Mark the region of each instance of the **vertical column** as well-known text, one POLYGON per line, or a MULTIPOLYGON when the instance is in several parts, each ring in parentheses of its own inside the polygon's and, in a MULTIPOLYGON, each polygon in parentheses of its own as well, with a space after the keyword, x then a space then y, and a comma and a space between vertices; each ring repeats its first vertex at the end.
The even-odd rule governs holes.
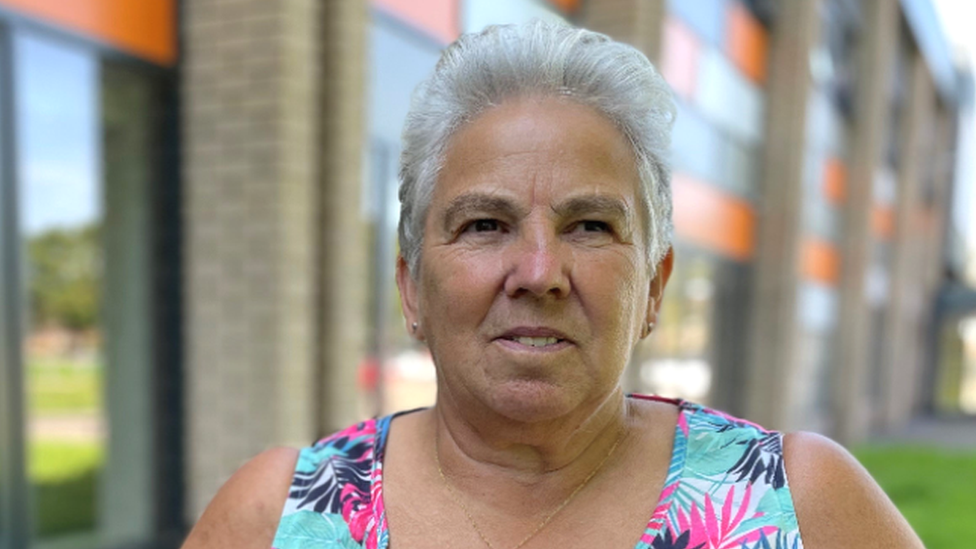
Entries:
POLYGON ((748 417, 772 428, 787 428, 792 374, 795 360, 797 331, 796 299, 799 280, 802 180, 806 123, 806 107, 810 87, 809 54, 817 35, 819 1, 783 2, 776 19, 771 39, 764 157, 752 309, 753 316, 749 346, 749 358, 744 411, 748 417))
POLYGON ((932 171, 927 175, 932 178, 931 193, 924 197, 923 206, 929 208, 926 223, 930 234, 921 257, 922 282, 927 292, 936 293, 943 282, 947 258, 946 241, 949 227, 947 218, 951 215, 951 205, 953 198, 953 182, 958 169, 955 164, 960 148, 957 138, 958 122, 965 119, 962 112, 966 107, 960 105, 950 106, 933 97, 935 102, 929 115, 934 126, 932 140, 927 149, 931 162, 927 169, 932 171))
POLYGON ((315 388, 319 365, 315 362, 318 345, 317 252, 320 236, 317 221, 322 211, 317 201, 320 183, 317 163, 320 146, 318 138, 318 76, 322 70, 319 42, 322 36, 321 13, 324 3, 317 0, 289 0, 271 3, 277 7, 281 31, 277 60, 278 92, 275 102, 280 132, 275 142, 278 187, 275 219, 277 223, 275 289, 276 333, 280 339, 275 343, 273 363, 267 366, 275 377, 275 405, 274 442, 297 446, 308 445, 316 433, 318 421, 316 415, 318 393, 315 388))
POLYGON ((870 313, 865 294, 865 275, 870 259, 871 231, 870 226, 874 176, 880 161, 888 102, 882 99, 888 97, 892 53, 897 45, 898 0, 864 0, 863 5, 864 21, 855 102, 857 117, 852 128, 850 183, 844 213, 845 238, 841 246, 842 266, 838 331, 838 361, 833 376, 833 435, 844 444, 863 436, 870 418, 864 393, 869 356, 870 313))
POLYGON ((902 153, 899 164, 897 205, 889 309, 884 328, 884 368, 882 372, 884 402, 881 416, 885 427, 892 427, 904 421, 911 408, 911 392, 915 385, 913 372, 919 344, 918 323, 924 291, 924 273, 919 267, 923 249, 918 240, 927 237, 919 234, 921 227, 919 215, 922 209, 920 198, 925 160, 924 151, 930 147, 924 142, 926 125, 932 125, 934 99, 932 85, 924 60, 918 52, 913 52, 910 65, 910 87, 908 93, 906 114, 899 149, 902 153))
POLYGON ((18 208, 16 147, 14 129, 13 47, 9 26, 0 23, 0 549, 16 549, 27 545, 31 532, 31 512, 24 502, 28 500, 29 487, 26 479, 24 414, 25 404, 22 352, 21 348, 23 299, 20 263, 22 255, 18 208))
POLYGON ((949 229, 947 220, 953 199, 952 184, 956 172, 957 136, 957 121, 966 118, 954 109, 964 110, 965 106, 949 107, 937 100, 933 106, 932 123, 934 127, 931 142, 922 155, 931 159, 928 176, 932 183, 922 198, 920 217, 924 220, 923 229, 925 241, 919 246, 915 261, 918 269, 918 283, 924 293, 918 297, 923 305, 917 313, 913 327, 919 343, 916 369, 911 380, 909 414, 915 411, 932 411, 936 404, 939 372, 938 357, 940 314, 938 302, 946 266, 949 260, 946 248, 946 239, 949 229))
POLYGON ((322 2, 321 7, 321 63, 319 100, 321 128, 320 158, 321 218, 317 229, 321 237, 318 264, 321 287, 319 310, 321 321, 319 362, 321 370, 320 427, 323 433, 335 431, 360 418, 360 405, 356 388, 356 368, 364 355, 368 311, 366 306, 368 247, 365 238, 366 228, 360 203, 365 149, 365 133, 368 8, 366 0, 347 0, 340 2, 322 2))
POLYGON ((106 475, 101 475, 98 508, 101 536, 106 545, 115 546, 138 542, 153 531, 156 506, 153 487, 153 473, 159 449, 155 447, 153 433, 148 427, 153 425, 153 364, 152 351, 155 346, 151 324, 153 314, 151 249, 145 244, 153 242, 151 200, 153 169, 152 154, 152 96, 148 82, 123 69, 107 66, 102 69, 103 172, 105 199, 103 242, 105 258, 104 286, 108 293, 103 306, 104 349, 107 369, 104 389, 110 428, 107 449, 106 475))
POLYGON ((242 462, 274 444, 304 445, 313 438, 317 421, 315 398, 316 291, 317 198, 317 77, 320 67, 317 54, 321 6, 344 3, 312 0, 188 0, 184 3, 185 29, 183 89, 186 289, 185 293, 187 441, 187 514, 194 521, 217 489, 242 462))
POLYGON ((632 45, 645 54, 652 62, 657 63, 660 58, 663 20, 666 14, 666 1, 628 0, 591 0, 585 3, 580 22, 586 28, 609 35, 615 39, 632 45))

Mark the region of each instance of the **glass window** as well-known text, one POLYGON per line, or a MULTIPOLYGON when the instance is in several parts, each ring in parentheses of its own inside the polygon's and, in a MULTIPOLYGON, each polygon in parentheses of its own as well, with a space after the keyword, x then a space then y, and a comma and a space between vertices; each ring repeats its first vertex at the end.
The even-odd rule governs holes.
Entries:
POLYGON ((100 59, 95 51, 22 30, 13 35, 14 114, 20 255, 12 263, 22 274, 18 289, 22 295, 20 364, 4 365, 23 373, 25 401, 24 419, 25 447, 18 450, 25 458, 33 541, 37 547, 110 547, 147 541, 160 526, 160 510, 171 506, 157 499, 177 493, 158 482, 158 471, 174 457, 155 450, 173 437, 160 434, 157 410, 168 378, 154 368, 157 292, 164 269, 153 269, 158 244, 153 223, 160 135, 159 84, 147 73, 100 59))
POLYGON ((436 391, 433 362, 426 347, 417 342, 406 332, 394 276, 397 242, 396 226, 399 216, 399 202, 397 196, 397 177, 400 136, 410 103, 411 91, 432 72, 439 56, 439 45, 417 40, 406 23, 377 17, 371 29, 370 149, 367 190, 371 194, 364 202, 368 207, 367 216, 370 221, 373 262, 371 286, 371 337, 368 354, 360 365, 359 381, 370 402, 370 409, 363 415, 379 415, 433 404, 436 391))
POLYGON ((698 402, 708 403, 715 372, 714 355, 716 342, 714 333, 716 292, 716 270, 718 261, 706 254, 688 249, 679 249, 654 331, 650 337, 636 349, 633 366, 640 373, 635 388, 639 392, 648 392, 668 397, 679 397, 698 402))
POLYGON ((40 540, 94 531, 97 523, 98 480, 105 462, 107 427, 103 386, 105 369, 101 303, 104 263, 98 129, 98 65, 95 56, 26 35, 17 35, 14 42, 15 130, 18 140, 19 206, 25 312, 22 347, 26 400, 27 476, 31 487, 34 534, 40 540))

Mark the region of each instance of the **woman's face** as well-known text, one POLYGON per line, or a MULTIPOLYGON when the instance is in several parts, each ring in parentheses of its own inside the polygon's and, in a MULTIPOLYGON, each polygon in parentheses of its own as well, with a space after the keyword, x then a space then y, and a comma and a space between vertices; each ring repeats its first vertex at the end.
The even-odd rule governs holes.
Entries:
POLYGON ((418 336, 426 339, 438 369, 439 391, 456 403, 473 401, 516 421, 540 421, 561 416, 587 404, 601 402, 618 387, 621 373, 648 320, 653 320, 670 266, 670 256, 653 281, 649 273, 639 194, 639 179, 632 150, 623 135, 611 123, 591 108, 560 99, 524 99, 507 102, 482 114, 452 137, 427 215, 418 278, 412 280, 402 259, 398 266, 398 282, 408 323, 419 323, 418 336))

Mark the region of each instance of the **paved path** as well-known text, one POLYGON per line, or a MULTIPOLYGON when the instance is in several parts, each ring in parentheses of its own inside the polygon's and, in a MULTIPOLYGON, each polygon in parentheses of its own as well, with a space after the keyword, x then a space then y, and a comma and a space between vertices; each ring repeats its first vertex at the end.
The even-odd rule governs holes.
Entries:
POLYGON ((105 422, 101 416, 94 414, 69 414, 65 415, 44 415, 30 417, 28 421, 28 436, 35 440, 84 442, 93 441, 101 441, 105 439, 106 431, 105 422))

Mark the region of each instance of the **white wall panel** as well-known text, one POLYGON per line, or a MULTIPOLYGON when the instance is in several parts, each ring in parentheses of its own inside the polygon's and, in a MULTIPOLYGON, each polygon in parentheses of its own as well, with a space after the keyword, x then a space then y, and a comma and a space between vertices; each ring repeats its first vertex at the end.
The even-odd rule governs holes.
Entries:
POLYGON ((897 180, 894 172, 889 166, 876 169, 873 184, 873 198, 875 203, 879 205, 894 206, 897 196, 897 180))
POLYGON ((883 265, 875 263, 865 272, 865 292, 868 303, 874 307, 879 307, 888 301, 889 291, 889 277, 887 272, 883 265))
POLYGON ((799 305, 798 312, 802 327, 808 332, 824 333, 832 329, 836 325, 838 312, 837 293, 832 287, 807 281, 800 285, 799 305))
POLYGON ((765 101, 761 90, 753 84, 717 49, 708 48, 703 50, 699 68, 696 101, 706 118, 734 137, 750 143, 756 143, 762 140, 763 133, 765 101))
POLYGON ((672 133, 672 167, 677 171, 682 171, 715 184, 718 175, 718 170, 721 165, 722 144, 716 129, 710 124, 701 118, 695 109, 679 100, 677 116, 672 133))

